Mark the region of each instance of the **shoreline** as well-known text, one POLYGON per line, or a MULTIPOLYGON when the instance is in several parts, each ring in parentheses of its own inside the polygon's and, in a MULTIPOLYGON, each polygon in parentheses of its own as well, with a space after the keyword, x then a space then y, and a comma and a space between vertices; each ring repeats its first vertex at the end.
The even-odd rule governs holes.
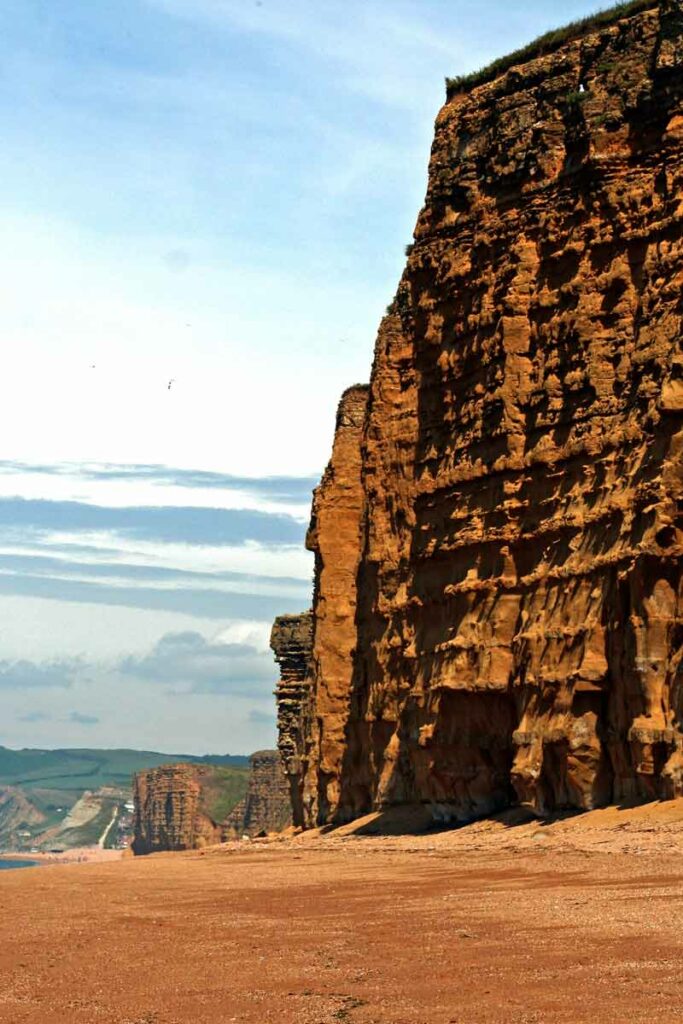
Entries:
POLYGON ((42 865, 47 864, 67 864, 100 863, 120 860, 129 853, 125 850, 115 850, 103 849, 97 847, 80 847, 58 853, 40 851, 35 853, 4 851, 0 852, 0 860, 23 861, 42 865))

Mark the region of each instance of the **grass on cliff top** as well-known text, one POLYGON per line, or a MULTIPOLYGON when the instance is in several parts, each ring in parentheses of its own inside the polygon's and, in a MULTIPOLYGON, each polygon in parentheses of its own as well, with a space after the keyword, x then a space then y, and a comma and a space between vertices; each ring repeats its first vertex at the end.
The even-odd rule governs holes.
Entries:
POLYGON ((494 61, 485 67, 469 74, 446 79, 446 90, 448 99, 461 92, 465 92, 475 87, 491 81, 517 64, 521 64, 551 53, 565 42, 586 35, 599 28, 609 25, 622 18, 630 16, 658 7, 658 0, 627 0, 612 7, 600 10, 591 15, 546 33, 525 46, 509 54, 494 61))

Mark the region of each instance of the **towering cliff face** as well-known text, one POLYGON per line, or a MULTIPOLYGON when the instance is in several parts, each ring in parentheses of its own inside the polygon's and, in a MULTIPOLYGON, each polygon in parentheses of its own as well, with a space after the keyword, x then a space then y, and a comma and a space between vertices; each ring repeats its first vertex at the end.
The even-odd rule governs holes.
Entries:
POLYGON ((340 820, 392 802, 429 801, 438 816, 466 818, 521 799, 540 811, 683 794, 683 627, 681 623, 683 532, 683 353, 681 349, 683 185, 683 17, 680 4, 664 0, 645 11, 567 40, 554 50, 450 98, 437 118, 426 203, 418 219, 414 244, 391 310, 380 327, 364 422, 336 435, 333 458, 315 499, 311 543, 317 555, 313 655, 304 725, 306 822, 340 820), (335 493, 336 458, 342 450, 347 483, 342 498, 335 493))
POLYGON ((248 788, 245 797, 233 810, 224 823, 221 834, 224 839, 239 838, 245 835, 255 837, 282 830, 292 823, 292 816, 290 800, 290 791, 279 752, 275 750, 262 750, 251 755, 248 788))
POLYGON ((282 672, 276 695, 278 706, 279 748, 291 787, 293 824, 306 826, 333 819, 338 813, 344 761, 347 748, 346 731, 349 719, 356 648, 357 584, 364 532, 365 494, 361 476, 361 440, 368 402, 368 386, 356 385, 343 394, 337 412, 332 456, 313 498, 312 516, 305 545, 315 554, 313 610, 300 616, 283 616, 275 620, 270 643, 282 672))

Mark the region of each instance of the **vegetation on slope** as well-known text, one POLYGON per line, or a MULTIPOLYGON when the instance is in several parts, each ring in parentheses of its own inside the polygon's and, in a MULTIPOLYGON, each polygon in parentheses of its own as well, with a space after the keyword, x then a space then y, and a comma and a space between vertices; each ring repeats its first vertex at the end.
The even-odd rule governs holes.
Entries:
POLYGON ((237 803, 246 796, 248 781, 248 771, 219 766, 214 769, 211 776, 204 781, 202 791, 202 808, 211 820, 217 823, 224 821, 237 803))
POLYGON ((26 789, 43 789, 81 792, 109 785, 130 789, 133 774, 145 769, 178 762, 220 765, 226 767, 247 769, 248 757, 229 755, 172 755, 155 752, 131 750, 65 749, 50 750, 28 749, 16 750, 0 747, 0 786, 20 786, 26 789))
POLYGON ((492 80, 516 65, 524 63, 552 52, 568 40, 580 37, 602 27, 607 26, 622 18, 631 16, 643 11, 656 8, 658 0, 627 0, 614 6, 546 33, 525 46, 509 54, 494 61, 485 67, 469 74, 446 79, 447 98, 469 90, 492 80))
MULTIPOLYGON (((210 767, 207 785, 202 797, 206 812, 216 823, 224 820, 233 808, 246 795, 249 773, 247 757, 231 755, 169 755, 150 751, 79 749, 46 750, 32 749, 16 750, 0 747, 0 850, 65 849, 96 844, 111 821, 115 808, 123 813, 123 803, 132 798, 132 777, 135 772, 167 764, 186 763, 210 767)), ((114 846, 120 837, 115 826, 107 837, 107 845, 114 846)))
MULTIPOLYGON (((93 845, 112 819, 113 809, 132 797, 132 777, 138 771, 180 762, 214 767, 215 782, 209 789, 210 815, 216 821, 223 820, 246 793, 248 781, 248 757, 232 755, 171 755, 155 752, 123 749, 105 750, 94 749, 16 750, 0 747, 0 849, 21 850, 35 846, 45 849, 93 845), (91 794, 92 815, 83 817, 82 810, 86 792, 91 794), (72 818, 80 806, 78 821, 72 818)), ((116 844, 117 830, 112 829, 108 845, 116 844)))

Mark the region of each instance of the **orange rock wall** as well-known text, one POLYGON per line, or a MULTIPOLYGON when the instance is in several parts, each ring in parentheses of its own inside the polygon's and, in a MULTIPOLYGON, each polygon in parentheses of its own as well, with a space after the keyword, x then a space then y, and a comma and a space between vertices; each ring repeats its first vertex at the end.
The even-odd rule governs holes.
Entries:
POLYGON ((522 800, 543 813, 564 807, 589 808, 609 801, 683 795, 681 560, 683 553, 683 243, 683 20, 680 3, 663 2, 648 11, 583 36, 448 101, 437 118, 426 200, 396 298, 379 331, 364 422, 336 435, 333 458, 315 499, 311 542, 317 562, 308 718, 307 824, 344 819, 393 802, 429 802, 437 818, 466 818, 522 800))
POLYGON ((219 823, 215 822, 202 810, 202 788, 214 775, 212 768, 185 764, 171 764, 137 773, 134 778, 134 797, 135 813, 133 851, 137 855, 163 851, 184 850, 194 849, 220 841, 221 831, 219 823))
POLYGON ((361 477, 361 439, 368 398, 368 387, 356 385, 345 392, 338 406, 332 456, 313 498, 312 515, 305 546, 315 554, 315 582, 313 600, 314 623, 311 672, 314 700, 309 712, 309 733, 313 748, 303 781, 305 813, 308 820, 327 820, 335 816, 339 802, 356 642, 357 575, 360 563, 365 497, 361 477))

